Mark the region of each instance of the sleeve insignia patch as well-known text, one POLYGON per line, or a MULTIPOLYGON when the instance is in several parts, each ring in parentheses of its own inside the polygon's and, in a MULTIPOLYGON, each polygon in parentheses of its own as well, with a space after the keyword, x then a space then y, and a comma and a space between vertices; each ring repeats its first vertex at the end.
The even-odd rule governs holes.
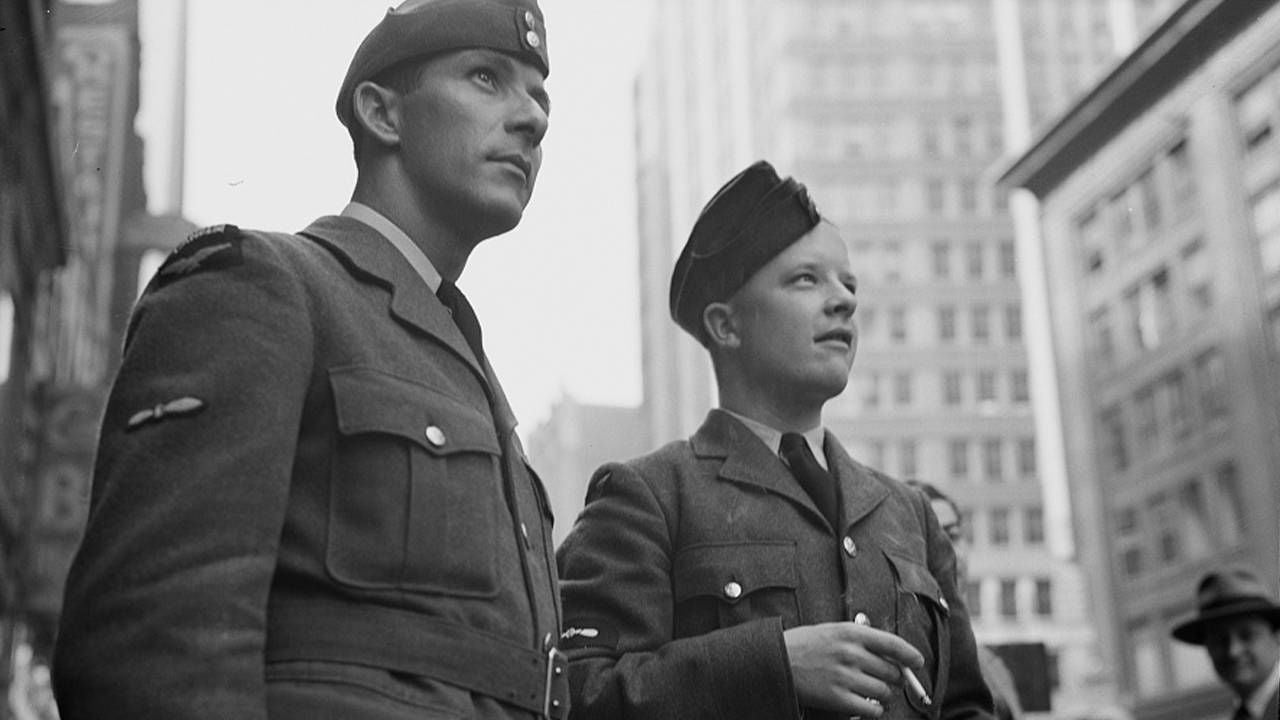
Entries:
POLYGON ((127 422, 127 430, 132 431, 147 424, 154 423, 166 418, 194 415, 202 410, 206 405, 204 401, 195 397, 185 396, 139 411, 130 416, 127 422))
POLYGON ((570 621, 566 621, 565 628, 560 637, 559 647, 563 650, 569 650, 593 647, 611 650, 616 650, 618 638, 618 634, 612 626, 594 618, 580 618, 570 621))
POLYGON ((193 234, 173 251, 157 273, 157 280, 161 285, 197 272, 205 270, 230 267, 241 264, 243 260, 241 249, 242 238, 239 229, 235 225, 225 224, 202 229, 193 234))

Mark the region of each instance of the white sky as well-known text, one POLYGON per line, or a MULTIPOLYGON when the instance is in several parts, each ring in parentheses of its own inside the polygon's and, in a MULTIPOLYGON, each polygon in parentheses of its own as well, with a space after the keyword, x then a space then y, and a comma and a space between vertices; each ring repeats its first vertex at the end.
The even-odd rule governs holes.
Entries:
MULTIPOLYGON (((484 325, 486 348, 526 434, 546 418, 552 403, 566 393, 583 402, 635 405, 640 401, 640 355, 634 175, 633 81, 648 23, 648 0, 620 5, 602 0, 539 0, 546 18, 552 71, 547 84, 554 106, 539 183, 519 228, 479 246, 460 281, 484 325)), ((356 46, 395 0, 190 0, 184 216, 201 226, 226 222, 250 228, 296 232, 318 216, 337 213, 349 198, 355 175, 348 136, 333 112, 336 91, 356 46)), ((172 208, 171 173, 176 57, 174 0, 142 0, 142 102, 137 125, 147 144, 145 173, 152 212, 172 208)))

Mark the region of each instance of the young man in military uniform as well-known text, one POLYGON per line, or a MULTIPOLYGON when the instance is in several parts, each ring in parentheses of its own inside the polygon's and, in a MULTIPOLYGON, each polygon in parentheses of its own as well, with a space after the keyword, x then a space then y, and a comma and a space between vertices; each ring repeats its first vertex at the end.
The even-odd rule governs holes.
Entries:
POLYGON ((821 219, 803 186, 760 161, 729 181, 704 208, 674 269, 670 298, 672 316, 710 351, 721 400, 695 435, 633 461, 601 467, 590 483, 585 508, 559 551, 565 619, 562 643, 569 655, 575 718, 608 718, 777 720, 802 717, 990 718, 991 698, 978 673, 972 630, 955 584, 955 556, 924 495, 854 461, 822 424, 822 406, 845 388, 856 348, 856 285, 845 244, 834 226, 821 219))
POLYGON ((555 649, 559 614, 548 502, 517 441, 511 411, 484 353, 477 319, 454 284, 476 244, 517 225, 536 182, 548 120, 546 36, 537 0, 414 0, 389 11, 356 51, 337 98, 337 114, 354 139, 358 177, 351 202, 339 216, 322 217, 296 236, 217 227, 196 235, 169 257, 138 303, 103 423, 87 531, 70 575, 55 659, 55 684, 63 719, 232 718, 393 720, 428 717, 532 718, 567 714, 562 660, 555 649))

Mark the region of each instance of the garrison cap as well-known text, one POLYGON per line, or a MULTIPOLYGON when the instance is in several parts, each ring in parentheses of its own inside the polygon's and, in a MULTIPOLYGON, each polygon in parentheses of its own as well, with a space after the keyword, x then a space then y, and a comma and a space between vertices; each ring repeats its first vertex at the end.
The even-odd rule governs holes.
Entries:
POLYGON ((381 22, 372 29, 355 52, 339 92, 336 104, 337 115, 344 126, 351 128, 353 116, 352 96, 356 86, 405 61, 444 52, 473 48, 487 48, 511 54, 534 66, 546 77, 549 73, 545 25, 537 0, 407 0, 396 7, 389 9, 381 22))
POLYGON ((821 219, 804 185, 790 177, 781 179, 770 163, 760 159, 722 186, 702 210, 675 265, 669 295, 670 311, 677 324, 705 345, 707 339, 701 315, 708 304, 727 300, 770 260, 814 228, 821 219))

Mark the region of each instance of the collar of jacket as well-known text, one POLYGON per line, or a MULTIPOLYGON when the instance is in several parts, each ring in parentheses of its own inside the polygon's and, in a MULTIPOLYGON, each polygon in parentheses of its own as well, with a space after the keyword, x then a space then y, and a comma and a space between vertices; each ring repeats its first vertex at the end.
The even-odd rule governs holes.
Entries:
POLYGON ((364 223, 354 219, 340 216, 326 216, 313 221, 301 234, 316 241, 334 253, 353 273, 370 279, 387 288, 390 294, 389 311, 397 320, 439 340, 461 358, 483 382, 489 394, 491 407, 498 430, 504 436, 516 427, 516 419, 487 359, 481 364, 475 357, 448 311, 400 252, 386 238, 364 223))
MULTIPOLYGON (((816 519, 823 517, 807 494, 793 478, 783 462, 769 450, 751 430, 727 413, 714 408, 690 440, 694 455, 703 458, 725 458, 718 475, 725 480, 754 485, 783 496, 809 509, 816 519)), ((828 429, 825 434, 825 446, 829 466, 840 485, 842 531, 867 515, 890 494, 883 480, 854 461, 828 429)))

